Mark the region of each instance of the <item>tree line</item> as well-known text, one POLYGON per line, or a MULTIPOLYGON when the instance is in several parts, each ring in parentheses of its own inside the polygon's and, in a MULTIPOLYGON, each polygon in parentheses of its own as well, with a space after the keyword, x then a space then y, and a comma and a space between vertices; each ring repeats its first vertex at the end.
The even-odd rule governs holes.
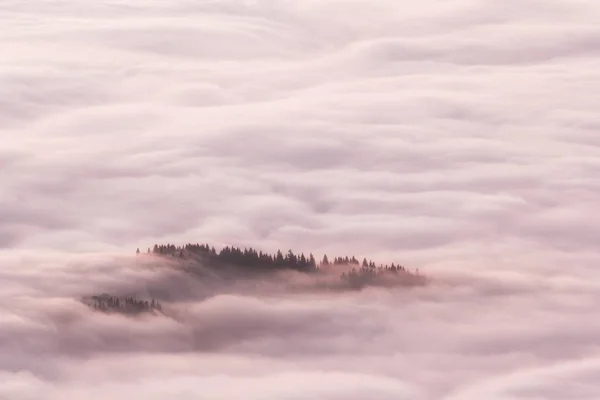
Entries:
MULTIPOLYGON (((313 254, 295 253, 290 249, 284 254, 280 249, 272 254, 255 249, 251 247, 243 248, 227 246, 218 251, 208 244, 189 243, 182 246, 176 246, 172 244, 161 245, 155 244, 152 249, 148 248, 146 253, 174 257, 185 259, 194 254, 206 256, 210 259, 223 263, 249 268, 275 270, 288 269, 306 272, 316 271, 320 268, 332 265, 346 265, 353 268, 348 274, 342 276, 343 279, 351 279, 358 274, 362 275, 390 273, 409 273, 404 266, 397 264, 378 264, 365 258, 361 262, 354 256, 335 256, 331 262, 326 253, 318 263, 313 254)), ((136 254, 141 253, 138 247, 136 254)))

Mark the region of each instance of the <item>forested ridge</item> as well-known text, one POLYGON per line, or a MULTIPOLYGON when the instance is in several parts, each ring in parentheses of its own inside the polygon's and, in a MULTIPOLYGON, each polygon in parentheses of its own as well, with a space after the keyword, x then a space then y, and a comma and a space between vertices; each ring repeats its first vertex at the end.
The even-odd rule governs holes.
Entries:
MULTIPOLYGON (((419 276, 418 269, 414 272, 407 270, 404 266, 395 263, 387 264, 377 264, 373 261, 365 258, 360 261, 354 256, 337 256, 330 259, 326 254, 318 263, 312 253, 295 253, 290 249, 284 254, 280 249, 273 253, 264 252, 250 247, 243 248, 232 246, 226 246, 217 252, 215 247, 208 244, 190 243, 181 246, 176 246, 172 244, 155 244, 152 249, 148 248, 146 253, 155 255, 186 259, 200 255, 206 266, 216 268, 226 265, 234 266, 243 271, 260 273, 262 272, 291 270, 308 273, 314 273, 332 266, 346 266, 347 270, 341 273, 340 278, 349 282, 355 286, 365 282, 369 283, 369 279, 388 274, 419 276)), ((136 253, 141 255, 141 251, 137 249, 136 253)))
MULTIPOLYGON (((290 249, 285 254, 280 250, 272 254, 249 247, 242 248, 231 246, 225 246, 219 251, 207 244, 189 243, 183 246, 176 246, 172 244, 161 245, 155 244, 152 250, 148 247, 146 253, 180 258, 184 259, 193 254, 203 255, 207 256, 209 261, 215 261, 225 264, 230 264, 248 268, 255 268, 275 270, 280 269, 288 269, 309 272, 331 265, 346 265, 350 267, 357 267, 373 269, 379 268, 390 271, 408 272, 406 268, 399 264, 378 264, 365 258, 361 262, 354 256, 343 256, 335 257, 330 261, 329 257, 325 254, 319 263, 312 254, 295 253, 290 249)), ((135 253, 141 254, 139 247, 135 253)))

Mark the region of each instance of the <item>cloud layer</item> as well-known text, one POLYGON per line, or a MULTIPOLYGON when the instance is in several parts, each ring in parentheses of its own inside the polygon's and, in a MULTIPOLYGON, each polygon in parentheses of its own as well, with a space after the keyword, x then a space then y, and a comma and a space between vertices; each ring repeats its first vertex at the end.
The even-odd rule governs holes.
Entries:
POLYGON ((328 0, 268 1, 102 0, 94 2, 5 0, 0 15, 0 220, 0 399, 146 398, 355 399, 445 399, 598 398, 594 384, 600 372, 595 306, 598 302, 598 271, 600 140, 597 135, 600 74, 600 6, 586 0, 421 2, 328 0), (197 241, 263 248, 361 256, 416 267, 435 277, 433 285, 408 291, 374 288, 358 293, 285 293, 246 288, 213 297, 176 302, 177 319, 136 320, 92 314, 74 299, 93 290, 129 290, 166 281, 181 293, 204 291, 159 268, 142 268, 115 256, 157 243, 197 241))
POLYGON ((451 400, 544 398, 595 398, 600 367, 597 351, 600 326, 592 317, 599 300, 599 285, 582 278, 529 277, 525 273, 494 277, 455 273, 437 276, 425 287, 366 288, 360 291, 327 291, 305 285, 303 290, 290 292, 283 281, 275 279, 256 285, 242 283, 223 291, 165 261, 135 257, 98 260, 91 264, 88 255, 70 259, 66 264, 63 256, 57 259, 47 258, 36 267, 15 264, 17 271, 5 271, 2 276, 0 348, 3 383, 0 387, 0 398, 27 399, 127 398, 162 399, 191 398, 224 399, 242 397, 252 399, 361 399, 374 397, 385 399, 446 399, 451 400), (178 294, 165 302, 165 316, 130 317, 94 312, 77 300, 81 295, 104 292, 163 298, 164 293, 178 294))

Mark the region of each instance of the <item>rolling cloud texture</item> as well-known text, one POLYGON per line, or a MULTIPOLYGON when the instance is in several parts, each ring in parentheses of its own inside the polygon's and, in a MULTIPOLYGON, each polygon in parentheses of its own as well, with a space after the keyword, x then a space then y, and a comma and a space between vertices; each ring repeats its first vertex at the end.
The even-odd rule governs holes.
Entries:
POLYGON ((103 0, 88 2, 61 0, 7 0, 0 7, 0 400, 144 399, 353 400, 425 400, 598 399, 600 375, 600 283, 598 239, 600 235, 600 115, 600 3, 583 0, 461 0, 457 1, 327 0, 103 0), (156 243, 183 243, 196 240, 261 248, 356 256, 418 268, 433 279, 429 285, 412 289, 380 288, 331 293, 310 287, 290 293, 276 280, 217 293, 206 283, 132 252, 156 243), (174 293, 168 317, 130 318, 91 312, 77 297, 97 292, 174 293))

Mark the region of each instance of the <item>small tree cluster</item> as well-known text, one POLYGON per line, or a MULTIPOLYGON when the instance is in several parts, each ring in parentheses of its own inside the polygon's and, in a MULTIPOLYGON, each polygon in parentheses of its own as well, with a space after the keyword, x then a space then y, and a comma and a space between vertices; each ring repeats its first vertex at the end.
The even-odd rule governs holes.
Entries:
POLYGON ((354 265, 359 266, 359 265, 363 268, 381 268, 392 271, 399 270, 406 271, 404 267, 393 263, 390 265, 381 265, 377 266, 376 263, 371 260, 368 260, 364 257, 361 264, 355 256, 349 257, 350 256, 340 257, 335 257, 333 261, 334 262, 330 262, 326 254, 322 260, 321 265, 345 265, 352 266, 354 265))
POLYGON ((376 267, 374 263, 370 263, 365 260, 360 268, 353 268, 347 273, 342 273, 341 279, 353 287, 361 287, 374 282, 378 277, 382 277, 386 275, 392 275, 405 274, 409 276, 413 274, 407 272, 405 268, 401 266, 397 266, 394 264, 376 267))
POLYGON ((150 312, 155 310, 162 311, 162 305, 157 300, 153 299, 150 302, 146 300, 138 300, 132 297, 121 298, 114 296, 104 295, 91 297, 92 303, 89 305, 96 310, 108 312, 119 312, 131 314, 137 314, 145 312, 150 312))

